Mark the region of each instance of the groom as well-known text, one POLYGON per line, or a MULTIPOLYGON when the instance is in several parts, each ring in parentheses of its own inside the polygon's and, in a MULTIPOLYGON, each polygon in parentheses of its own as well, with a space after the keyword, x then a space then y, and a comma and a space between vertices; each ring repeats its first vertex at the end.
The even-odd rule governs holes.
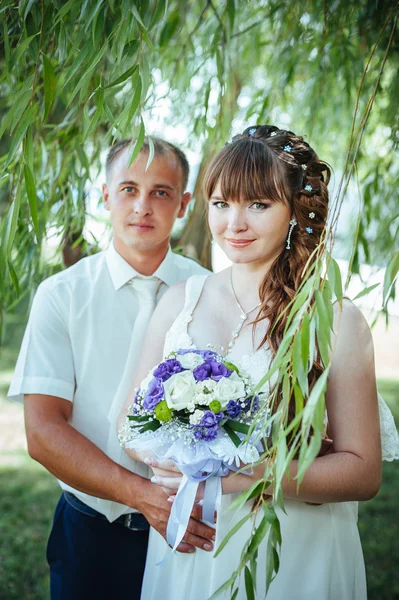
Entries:
MULTIPOLYGON (((165 536, 170 507, 164 492, 148 480, 147 467, 135 464, 120 448, 116 438, 115 423, 137 363, 146 326, 156 302, 169 286, 205 270, 193 261, 172 253, 169 247, 171 230, 175 220, 184 216, 191 195, 185 191, 188 177, 188 165, 185 155, 174 145, 153 137, 155 155, 147 170, 149 147, 147 139, 137 159, 128 167, 131 141, 121 141, 109 150, 106 166, 106 182, 103 186, 104 207, 110 212, 113 240, 108 250, 82 260, 72 267, 45 280, 37 289, 9 395, 24 396, 26 428, 29 454, 58 478, 63 492, 57 507, 47 549, 51 580, 51 596, 53 600, 122 599, 139 599, 146 554, 149 524, 165 536)), ((180 552, 194 552, 196 548, 211 550, 214 530, 196 519, 200 515, 194 512, 180 552)))

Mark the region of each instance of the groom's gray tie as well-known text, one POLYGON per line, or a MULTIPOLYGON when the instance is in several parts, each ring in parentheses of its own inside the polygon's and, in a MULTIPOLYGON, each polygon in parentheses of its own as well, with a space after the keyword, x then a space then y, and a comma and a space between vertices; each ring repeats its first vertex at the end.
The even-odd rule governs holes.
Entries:
MULTIPOLYGON (((107 447, 107 455, 115 462, 132 470, 132 466, 133 462, 122 449, 119 443, 116 430, 118 416, 131 388, 134 375, 138 364, 147 327, 155 307, 158 293, 162 284, 161 280, 155 277, 144 278, 144 277, 137 276, 126 284, 132 286, 138 299, 139 305, 139 310, 136 318, 130 340, 130 344, 126 360, 125 368, 120 381, 119 385, 108 413, 108 420, 110 424, 110 428, 107 447)), ((148 467, 143 463, 135 463, 134 472, 143 477, 148 477, 148 467)), ((110 512, 110 518, 112 519, 114 508, 110 512)))
POLYGON ((155 277, 145 277, 136 276, 126 284, 133 288, 138 299, 139 305, 139 310, 134 325, 130 340, 130 344, 124 371, 108 414, 108 419, 110 423, 115 424, 131 386, 132 382, 139 360, 145 335, 148 325, 156 304, 157 294, 161 284, 161 280, 155 277))

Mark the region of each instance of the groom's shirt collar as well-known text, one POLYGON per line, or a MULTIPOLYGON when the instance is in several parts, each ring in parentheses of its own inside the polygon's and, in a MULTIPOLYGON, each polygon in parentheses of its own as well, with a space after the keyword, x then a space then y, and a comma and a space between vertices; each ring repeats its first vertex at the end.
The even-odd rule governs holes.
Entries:
MULTIPOLYGON (((106 253, 106 261, 108 270, 115 290, 119 290, 121 288, 129 281, 140 274, 117 252, 112 241, 106 253)), ((175 256, 170 247, 164 259, 152 276, 157 277, 168 286, 170 286, 177 282, 176 265, 175 256)))

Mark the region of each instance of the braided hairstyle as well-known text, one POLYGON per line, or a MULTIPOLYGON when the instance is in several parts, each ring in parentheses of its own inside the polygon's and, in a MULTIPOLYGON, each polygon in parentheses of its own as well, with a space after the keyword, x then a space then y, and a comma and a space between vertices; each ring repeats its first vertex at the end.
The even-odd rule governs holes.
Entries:
MULTIPOLYGON (((325 230, 328 208, 328 192, 327 187, 331 173, 329 166, 320 160, 315 152, 303 138, 292 132, 269 125, 259 125, 246 128, 242 134, 236 136, 217 154, 209 165, 204 178, 204 194, 209 200, 219 182, 223 197, 239 201, 260 199, 285 203, 291 207, 293 217, 298 221, 291 234, 290 249, 285 248, 271 266, 260 285, 259 291, 261 306, 255 324, 267 318, 270 324, 259 346, 267 345, 275 355, 283 338, 289 312, 285 310, 302 283, 303 272, 306 265, 317 247, 325 230)), ((309 374, 309 383, 311 388, 322 371, 319 357, 317 357, 309 374)), ((289 411, 289 420, 294 416, 293 399, 289 411)))

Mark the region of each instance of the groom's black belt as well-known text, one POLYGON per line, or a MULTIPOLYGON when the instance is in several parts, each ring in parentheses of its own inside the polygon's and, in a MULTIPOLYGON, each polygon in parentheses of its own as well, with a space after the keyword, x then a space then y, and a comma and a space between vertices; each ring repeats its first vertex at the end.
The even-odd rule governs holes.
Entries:
MULTIPOLYGON (((114 524, 123 526, 132 531, 148 531, 150 526, 143 514, 139 513, 130 513, 121 516, 111 523, 109 524, 114 526, 114 524)), ((88 516, 105 520, 109 522, 107 518, 101 513, 95 510, 84 503, 73 494, 64 490, 64 497, 70 506, 82 513, 88 516)))

